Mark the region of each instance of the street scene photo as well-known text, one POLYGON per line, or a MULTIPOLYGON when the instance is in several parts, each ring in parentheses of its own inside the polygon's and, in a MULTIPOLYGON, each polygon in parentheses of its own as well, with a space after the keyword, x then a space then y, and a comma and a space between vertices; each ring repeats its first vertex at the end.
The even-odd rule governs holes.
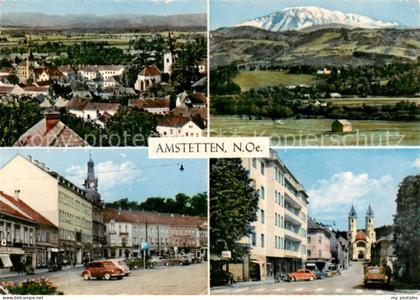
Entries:
POLYGON ((0 294, 23 295, 194 295, 208 294, 208 222, 207 217, 208 201, 207 192, 208 160, 148 160, 147 149, 114 150, 54 149, 45 150, 37 149, 20 151, 8 148, 0 151, 0 294))
POLYGON ((210 165, 210 292, 213 295, 335 295, 420 295, 419 233, 420 217, 420 152, 416 149, 289 149, 285 150, 271 150, 270 158, 212 159, 210 165))
POLYGON ((93 146, 98 147, 147 146, 148 137, 200 137, 207 133, 207 0, 163 1, 135 0, 116 1, 112 0, 42 0, 26 1, 2 0, 0 4, 0 146, 28 147, 33 146, 70 147, 93 146))
POLYGON ((289 146, 372 146, 418 145, 420 141, 418 133, 420 126, 420 85, 419 80, 420 30, 419 1, 381 0, 356 0, 348 1, 326 0, 212 0, 210 25, 211 99, 211 136, 270 136, 272 147, 289 146))

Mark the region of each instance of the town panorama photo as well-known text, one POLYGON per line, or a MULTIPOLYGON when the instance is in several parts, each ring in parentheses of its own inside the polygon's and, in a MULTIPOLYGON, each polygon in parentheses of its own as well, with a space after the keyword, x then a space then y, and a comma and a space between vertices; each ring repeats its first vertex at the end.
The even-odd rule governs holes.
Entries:
POLYGON ((16 146, 21 147, 40 146, 77 147, 84 146, 147 146, 148 137, 199 137, 206 135, 207 121, 207 4, 206 0, 166 1, 132 0, 121 1, 107 0, 37 0, 33 1, 17 0, 2 0, 0 4, 0 146, 16 146))

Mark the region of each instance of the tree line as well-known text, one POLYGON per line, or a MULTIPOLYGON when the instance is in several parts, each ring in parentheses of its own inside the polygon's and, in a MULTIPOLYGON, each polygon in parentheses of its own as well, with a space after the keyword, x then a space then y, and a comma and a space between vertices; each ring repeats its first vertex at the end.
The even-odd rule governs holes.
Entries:
POLYGON ((105 204, 105 208, 111 208, 124 210, 141 211, 180 214, 192 216, 207 216, 207 193, 200 193, 190 196, 179 192, 174 198, 154 197, 150 197, 143 202, 131 201, 126 198, 120 199, 120 200, 105 204))

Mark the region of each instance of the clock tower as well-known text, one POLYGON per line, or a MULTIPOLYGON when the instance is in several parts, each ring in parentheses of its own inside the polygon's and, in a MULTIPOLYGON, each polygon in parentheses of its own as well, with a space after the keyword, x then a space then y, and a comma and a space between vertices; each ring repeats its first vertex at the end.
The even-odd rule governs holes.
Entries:
POLYGON ((99 202, 101 201, 101 197, 98 191, 98 179, 96 176, 95 178, 94 163, 91 156, 87 164, 87 177, 85 180, 84 186, 86 191, 86 197, 93 202, 99 202))

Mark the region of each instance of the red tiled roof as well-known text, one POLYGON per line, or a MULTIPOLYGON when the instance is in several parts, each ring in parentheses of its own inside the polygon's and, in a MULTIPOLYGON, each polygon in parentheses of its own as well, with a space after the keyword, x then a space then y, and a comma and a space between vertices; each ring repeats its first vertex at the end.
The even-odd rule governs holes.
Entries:
MULTIPOLYGON (((0 213, 2 213, 19 218, 27 221, 34 222, 33 220, 26 216, 22 213, 17 210, 4 202, 0 200, 0 213)), ((1 192, 0 197, 2 194, 1 192)))
POLYGON ((193 216, 185 216, 177 214, 170 214, 138 211, 140 212, 122 211, 120 212, 116 209, 104 209, 104 222, 108 222, 114 220, 117 222, 140 223, 144 223, 153 224, 157 224, 175 226, 197 227, 201 227, 206 221, 207 223, 207 218, 203 217, 193 216))
POLYGON ((44 147, 48 146, 59 147, 83 147, 88 146, 88 143, 66 125, 63 122, 59 121, 53 126, 47 130, 47 122, 45 118, 43 119, 23 134, 22 134, 14 145, 14 146, 19 147, 44 147))
POLYGON ((204 120, 207 120, 208 116, 208 112, 207 108, 192 108, 188 110, 185 110, 185 109, 181 107, 178 107, 171 111, 172 114, 176 116, 193 117, 199 117, 204 120))
POLYGON ((201 93, 190 93, 188 96, 188 97, 192 102, 193 103, 201 103, 205 104, 207 103, 207 99, 205 95, 201 93))
MULTIPOLYGON (((27 204, 20 199, 18 199, 18 200, 11 196, 4 193, 5 192, 0 192, 0 197, 2 196, 10 202, 32 220, 41 225, 55 227, 57 227, 27 204)), ((0 203, 4 203, 1 200, 0 203)))
POLYGON ((84 108, 90 100, 86 99, 82 99, 78 97, 75 97, 68 101, 66 108, 67 107, 68 109, 79 110, 83 110, 84 108))
POLYGON ((117 111, 120 109, 121 105, 118 103, 100 103, 90 102, 85 105, 84 110, 88 110, 111 111, 117 111))
POLYGON ((158 125, 160 126, 175 127, 181 127, 188 123, 188 122, 192 120, 188 117, 178 116, 170 116, 160 121, 158 125))
POLYGON ((23 87, 24 91, 29 92, 48 92, 49 90, 49 86, 38 86, 33 85, 29 86, 23 87))
POLYGON ((142 108, 169 108, 170 100, 168 99, 130 99, 129 102, 129 106, 133 107, 142 108))
POLYGON ((13 90, 14 86, 0 86, 0 94, 8 94, 13 90))
POLYGON ((153 65, 151 66, 146 67, 141 71, 140 75, 147 76, 156 76, 161 75, 161 71, 155 66, 153 65))

